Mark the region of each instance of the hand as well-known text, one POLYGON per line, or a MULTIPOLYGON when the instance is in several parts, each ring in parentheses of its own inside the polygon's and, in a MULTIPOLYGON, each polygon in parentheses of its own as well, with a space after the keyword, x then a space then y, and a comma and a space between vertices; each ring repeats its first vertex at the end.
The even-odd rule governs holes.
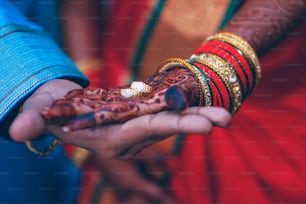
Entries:
POLYGON ((176 68, 169 71, 164 71, 154 75, 143 82, 135 82, 130 85, 132 89, 135 84, 144 86, 146 89, 142 92, 137 92, 129 88, 129 86, 125 87, 104 89, 82 89, 69 92, 63 99, 55 101, 51 106, 43 110, 42 113, 47 120, 48 124, 64 126, 63 131, 69 131, 91 127, 108 123, 114 123, 123 122, 136 117, 147 114, 156 113, 165 110, 171 110, 182 111, 188 106, 197 105, 198 97, 198 91, 197 80, 191 71, 181 68, 176 68), (135 94, 130 97, 125 96, 129 94, 135 94))
POLYGON ((164 161, 167 157, 155 148, 148 148, 133 160, 125 161, 101 159, 99 157, 95 157, 95 163, 101 171, 104 179, 106 180, 108 188, 111 188, 115 197, 116 203, 159 203, 172 204, 176 203, 171 196, 171 192, 159 184, 159 181, 163 175, 166 167, 164 161))
POLYGON ((45 131, 46 125, 45 121, 41 114, 40 115, 40 110, 44 107, 50 105, 54 101, 61 98, 69 91, 82 88, 77 84, 73 82, 66 80, 56 79, 58 80, 53 80, 48 82, 44 84, 35 91, 24 103, 22 112, 18 114, 18 115, 12 124, 9 131, 11 136, 14 140, 22 142, 23 141, 31 140, 39 136, 45 131))
POLYGON ((88 129, 71 132, 63 132, 60 127, 52 126, 46 126, 45 121, 39 112, 41 108, 49 105, 55 100, 60 98, 68 91, 81 88, 80 86, 72 82, 65 80, 54 80, 43 85, 32 94, 24 104, 23 110, 16 118, 13 122, 10 128, 10 135, 16 141, 22 142, 34 139, 41 135, 46 129, 54 134, 60 139, 69 143, 97 152, 103 158, 117 158, 126 159, 132 157, 148 146, 167 137, 181 133, 199 133, 208 134, 211 132, 214 125, 225 127, 229 125, 232 116, 225 109, 212 107, 195 107, 187 108, 182 112, 164 111, 157 114, 149 114, 135 118, 121 124, 106 125, 97 127, 93 129, 88 129))
POLYGON ((133 157, 147 147, 170 136, 182 133, 183 134, 197 133, 208 134, 212 131, 213 126, 228 127, 231 120, 231 116, 229 112, 222 108, 212 107, 190 107, 180 113, 169 111, 164 111, 157 114, 149 114, 132 119, 120 124, 105 125, 71 132, 63 132, 61 127, 55 126, 49 126, 48 129, 62 140, 75 145, 80 146, 95 152, 102 158, 113 158, 128 159, 133 157))

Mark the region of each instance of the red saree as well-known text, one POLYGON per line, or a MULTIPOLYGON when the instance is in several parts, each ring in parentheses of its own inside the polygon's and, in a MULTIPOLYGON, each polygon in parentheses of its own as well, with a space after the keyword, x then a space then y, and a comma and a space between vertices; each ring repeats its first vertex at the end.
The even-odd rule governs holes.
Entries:
MULTIPOLYGON (((301 203, 306 202, 306 164, 305 160, 306 154, 306 127, 304 127, 306 112, 306 59, 306 23, 302 23, 299 27, 277 46, 261 59, 262 69, 262 80, 254 93, 244 103, 238 113, 234 117, 230 129, 215 128, 212 135, 186 135, 179 143, 180 148, 175 158, 168 161, 170 176, 168 185, 173 191, 173 196, 181 203, 301 203)), ((118 4, 113 4, 111 20, 106 27, 104 39, 102 46, 104 51, 102 57, 107 73, 103 73, 104 79, 108 79, 111 86, 126 83, 135 66, 135 54, 141 47, 138 39, 142 37, 145 25, 149 18, 148 13, 154 13, 149 1, 144 3, 118 4), (132 71, 127 68, 132 67, 132 71)), ((158 64, 170 54, 165 51, 161 52, 162 48, 154 46, 156 32, 163 28, 156 26, 156 30, 151 30, 152 34, 146 48, 142 50, 143 58, 141 68, 147 67, 148 63, 154 61, 158 64)), ((200 45, 200 39, 193 40, 189 39, 192 46, 186 48, 186 53, 190 53, 195 49, 194 44, 200 45)), ((171 57, 187 57, 185 56, 175 56, 171 57)))

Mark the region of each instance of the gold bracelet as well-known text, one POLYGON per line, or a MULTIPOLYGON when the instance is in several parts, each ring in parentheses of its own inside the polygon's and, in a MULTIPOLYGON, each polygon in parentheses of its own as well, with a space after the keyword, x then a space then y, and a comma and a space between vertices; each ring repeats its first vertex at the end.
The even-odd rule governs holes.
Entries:
POLYGON ((203 53, 199 55, 192 55, 191 58, 196 61, 204 63, 210 68, 217 72, 218 73, 224 76, 224 80, 226 78, 230 85, 234 95, 234 112, 236 112, 241 105, 243 101, 242 89, 242 85, 241 80, 238 75, 233 66, 228 62, 219 56, 211 53, 203 53), (218 66, 214 67, 210 67, 209 65, 212 65, 212 63, 214 63, 218 66))
POLYGON ((217 73, 226 86, 230 96, 233 105, 231 109, 231 113, 235 113, 239 108, 241 105, 242 101, 242 97, 241 86, 238 81, 238 77, 236 73, 230 64, 229 64, 224 60, 220 57, 214 54, 210 53, 202 53, 204 54, 196 55, 192 55, 191 58, 192 60, 202 64, 206 66, 217 73))
POLYGON ((198 81, 199 95, 199 106, 204 106, 202 105, 208 106, 212 106, 212 97, 208 82, 204 75, 197 67, 193 66, 189 63, 183 59, 179 58, 171 58, 167 60, 166 60, 163 65, 159 70, 159 72, 173 68, 178 66, 181 67, 185 68, 189 70, 196 75, 198 81), (204 98, 205 100, 205 105, 204 102, 204 98))
MULTIPOLYGON (((58 138, 55 138, 51 143, 51 144, 46 147, 43 151, 37 150, 33 145, 31 141, 25 141, 25 144, 30 151, 41 156, 46 155, 47 155, 52 151, 53 151, 56 146, 57 146, 59 142, 58 138)), ((21 113, 23 110, 23 104, 19 109, 19 113, 21 113)))
POLYGON ((42 156, 47 155, 54 150, 57 145, 59 144, 59 140, 58 138, 54 138, 53 140, 45 149, 41 151, 42 150, 37 150, 33 145, 31 141, 26 141, 25 143, 28 149, 32 152, 38 155, 42 156))
POLYGON ((255 51, 251 45, 245 40, 239 36, 235 34, 227 32, 221 32, 206 38, 205 42, 213 40, 219 40, 229 44, 233 46, 247 58, 247 61, 250 61, 255 70, 254 70, 256 74, 255 75, 256 80, 255 81, 255 88, 261 78, 261 72, 260 63, 257 55, 255 51))

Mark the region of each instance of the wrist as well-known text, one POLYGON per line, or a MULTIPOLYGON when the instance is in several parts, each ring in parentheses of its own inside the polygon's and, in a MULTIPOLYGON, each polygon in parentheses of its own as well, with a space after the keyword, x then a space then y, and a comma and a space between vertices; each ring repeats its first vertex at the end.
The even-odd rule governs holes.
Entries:
POLYGON ((173 58, 165 61, 160 71, 178 66, 183 67, 191 71, 195 75, 198 84, 199 106, 216 106, 223 107, 230 111, 233 114, 237 112, 244 100, 253 92, 261 77, 261 72, 258 58, 254 50, 248 42, 235 34, 223 32, 224 33, 218 33, 208 38, 200 48, 196 50, 190 58, 186 60, 178 58, 173 58))

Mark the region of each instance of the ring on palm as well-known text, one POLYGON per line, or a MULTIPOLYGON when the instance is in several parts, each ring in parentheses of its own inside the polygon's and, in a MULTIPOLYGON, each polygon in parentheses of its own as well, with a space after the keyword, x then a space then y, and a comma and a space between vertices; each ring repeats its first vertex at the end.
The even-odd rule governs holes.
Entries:
POLYGON ((132 89, 139 93, 150 93, 152 91, 152 87, 148 85, 143 82, 139 81, 134 81, 133 83, 132 81, 130 88, 131 86, 131 90, 132 89))
POLYGON ((125 88, 120 90, 120 94, 125 97, 128 98, 134 96, 143 96, 141 95, 145 93, 149 93, 153 90, 151 86, 148 85, 143 82, 139 81, 135 81, 131 83, 130 88, 125 88))

